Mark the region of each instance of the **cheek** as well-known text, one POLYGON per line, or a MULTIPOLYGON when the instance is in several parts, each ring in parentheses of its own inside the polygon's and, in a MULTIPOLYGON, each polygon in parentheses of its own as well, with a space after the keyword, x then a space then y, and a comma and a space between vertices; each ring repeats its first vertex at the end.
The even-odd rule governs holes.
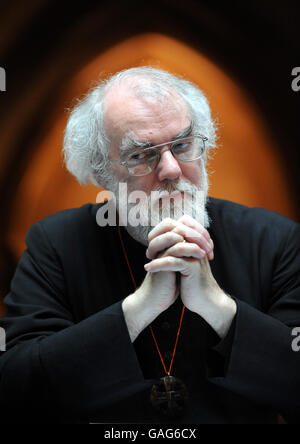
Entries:
POLYGON ((201 185, 202 179, 202 167, 200 163, 194 164, 190 163, 192 164, 182 164, 182 168, 183 177, 187 179, 189 181, 196 185, 201 185))
POLYGON ((127 169, 119 165, 113 165, 113 173, 115 177, 118 182, 128 182, 128 177, 131 177, 128 172, 127 169))
POLYGON ((145 180, 143 177, 133 176, 129 174, 127 170, 126 171, 122 177, 122 182, 126 182, 128 191, 129 192, 137 191, 142 190, 143 192, 144 188, 144 184, 145 180))
POLYGON ((128 181, 128 186, 130 190, 139 190, 144 192, 147 194, 149 194, 153 188, 155 184, 154 181, 154 175, 150 173, 149 175, 138 177, 129 176, 128 181))

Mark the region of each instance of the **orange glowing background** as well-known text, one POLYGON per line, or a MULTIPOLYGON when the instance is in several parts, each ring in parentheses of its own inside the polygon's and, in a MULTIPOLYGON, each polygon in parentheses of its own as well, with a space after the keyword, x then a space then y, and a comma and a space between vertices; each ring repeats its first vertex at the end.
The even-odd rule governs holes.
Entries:
POLYGON ((182 75, 196 84, 205 92, 211 105, 213 116, 219 123, 219 147, 210 163, 211 179, 210 195, 231 200, 251 206, 261 206, 281 213, 289 217, 294 218, 293 205, 289 195, 276 144, 266 126, 262 116, 249 96, 225 73, 218 66, 203 55, 179 41, 161 34, 142 34, 126 40, 102 53, 69 80, 65 87, 63 96, 58 97, 55 115, 49 116, 50 123, 48 133, 33 153, 29 167, 25 172, 16 195, 14 210, 11 217, 8 243, 18 258, 25 247, 24 240, 26 232, 32 223, 48 215, 63 209, 81 205, 88 202, 95 203, 99 189, 93 186, 81 186, 64 170, 61 150, 64 130, 67 119, 66 107, 70 106, 74 98, 81 96, 98 80, 110 74, 129 67, 149 65, 165 69, 173 73, 182 75))

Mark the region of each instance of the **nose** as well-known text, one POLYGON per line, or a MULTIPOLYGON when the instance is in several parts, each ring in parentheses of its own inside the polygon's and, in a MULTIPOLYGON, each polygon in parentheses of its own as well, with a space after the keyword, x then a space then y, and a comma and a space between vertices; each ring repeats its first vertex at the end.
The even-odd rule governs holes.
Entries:
POLYGON ((159 181, 168 180, 175 180, 182 176, 182 172, 180 166, 178 162, 175 158, 170 150, 166 148, 163 148, 160 153, 160 159, 156 169, 156 174, 159 181))

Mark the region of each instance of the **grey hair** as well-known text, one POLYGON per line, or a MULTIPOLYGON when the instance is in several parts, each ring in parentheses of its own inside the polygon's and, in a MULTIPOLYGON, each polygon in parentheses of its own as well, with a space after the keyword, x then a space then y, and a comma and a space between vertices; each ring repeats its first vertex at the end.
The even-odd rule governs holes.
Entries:
POLYGON ((66 166, 69 172, 74 175, 81 184, 91 183, 103 186, 108 189, 113 189, 115 181, 110 161, 108 157, 109 139, 105 130, 103 105, 106 94, 111 88, 125 82, 136 95, 145 98, 158 100, 162 104, 170 95, 172 90, 176 92, 188 106, 195 129, 199 133, 209 138, 206 144, 207 152, 216 146, 216 125, 211 116, 210 108, 207 99, 202 91, 191 82, 160 69, 149 67, 138 67, 124 70, 99 83, 96 87, 92 88, 82 100, 78 100, 69 117, 65 132, 63 150, 66 166), (137 83, 137 79, 143 80, 137 83))

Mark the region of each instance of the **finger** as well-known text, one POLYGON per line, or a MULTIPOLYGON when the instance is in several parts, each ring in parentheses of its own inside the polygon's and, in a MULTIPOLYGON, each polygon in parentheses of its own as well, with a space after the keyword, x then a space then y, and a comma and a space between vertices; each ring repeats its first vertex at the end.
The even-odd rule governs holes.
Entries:
POLYGON ((207 240, 207 241, 212 243, 213 245, 213 242, 208 231, 197 221, 195 219, 188 215, 183 215, 178 221, 179 223, 183 223, 185 225, 189 226, 189 227, 194 229, 204 236, 207 240))
POLYGON ((155 227, 153 229, 148 235, 149 243, 156 237, 160 235, 169 231, 173 231, 184 236, 188 242, 193 242, 198 243, 200 247, 206 251, 209 260, 212 260, 214 257, 213 251, 214 245, 212 240, 210 239, 209 234, 205 228, 191 217, 186 215, 179 219, 185 221, 186 225, 183 224, 170 218, 166 218, 155 227), (193 225, 197 229, 187 226, 189 225, 193 225), (175 229, 175 228, 181 225, 181 228, 175 229), (189 228, 194 231, 189 231, 188 228, 189 228), (186 231, 183 227, 187 227, 186 231), (208 237, 209 243, 207 240, 208 237))
POLYGON ((173 246, 175 244, 184 240, 184 238, 180 235, 172 231, 171 231, 164 233, 154 238, 149 244, 148 248, 146 252, 146 257, 150 259, 154 259, 157 255, 160 252, 164 251, 169 248, 173 246))
POLYGON ((194 229, 203 235, 211 246, 211 251, 208 255, 208 259, 210 260, 214 259, 214 252, 213 254, 214 245, 213 241, 210 237, 210 235, 208 231, 197 221, 195 219, 188 215, 183 215, 177 222, 182 223, 194 229))
POLYGON ((156 237, 159 235, 169 231, 172 231, 176 226, 178 222, 170 218, 167 218, 162 221, 156 226, 151 230, 148 236, 149 243, 156 237))
POLYGON ((179 272, 184 275, 188 276, 191 272, 191 263, 189 263, 188 258, 184 260, 180 258, 167 256, 169 257, 166 257, 152 260, 151 262, 144 265, 144 267, 147 272, 154 273, 162 271, 168 271, 179 272))
POLYGON ((212 250, 210 253, 209 252, 207 256, 209 260, 213 260, 214 258, 214 253, 212 250))
POLYGON ((190 242, 195 243, 208 254, 213 250, 212 244, 207 241, 206 237, 201 234, 197 231, 179 222, 173 230, 173 232, 179 234, 185 238, 187 242, 190 242))
POLYGON ((185 242, 180 242, 166 250, 162 257, 168 256, 179 257, 177 258, 184 257, 188 257, 201 260, 202 259, 207 255, 205 251, 202 249, 196 244, 185 242))

